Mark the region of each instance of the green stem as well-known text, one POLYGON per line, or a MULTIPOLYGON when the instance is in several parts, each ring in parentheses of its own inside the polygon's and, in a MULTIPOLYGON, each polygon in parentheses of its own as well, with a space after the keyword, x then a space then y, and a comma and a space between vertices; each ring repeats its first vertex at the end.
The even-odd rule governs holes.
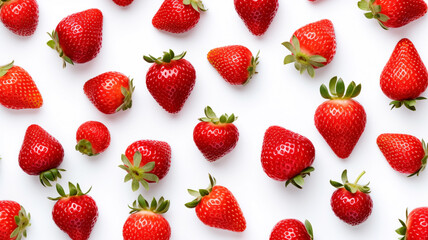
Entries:
POLYGON ((356 186, 357 184, 360 179, 366 172, 364 170, 358 177, 354 183, 356 186))

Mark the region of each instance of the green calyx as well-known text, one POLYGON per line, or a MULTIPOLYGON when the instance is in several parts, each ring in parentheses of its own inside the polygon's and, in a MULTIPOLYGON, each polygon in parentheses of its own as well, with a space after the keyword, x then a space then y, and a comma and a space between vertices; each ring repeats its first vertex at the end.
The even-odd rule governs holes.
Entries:
POLYGON ((83 154, 90 156, 98 155, 98 153, 94 153, 91 142, 85 139, 81 139, 77 144, 75 147, 75 149, 83 154))
POLYGON ((14 61, 12 61, 12 62, 6 65, 2 66, 0 66, 0 77, 2 77, 7 74, 8 70, 12 68, 14 65, 14 61))
POLYGON ((293 177, 293 178, 286 181, 285 186, 286 188, 291 182, 291 184, 300 189, 302 189, 302 188, 304 184, 304 179, 306 176, 310 176, 311 172, 313 172, 315 169, 312 167, 308 167, 301 171, 298 175, 297 175, 293 177))
POLYGON ((117 112, 121 110, 124 111, 131 108, 132 106, 132 95, 135 89, 135 87, 133 84, 133 79, 130 79, 129 82, 129 89, 126 89, 126 88, 122 86, 121 88, 121 92, 124 97, 123 103, 116 109, 116 113, 117 112))
POLYGON ((374 4, 375 0, 361 0, 358 2, 358 6, 361 10, 365 11, 369 11, 364 14, 366 18, 371 19, 376 19, 380 25, 383 29, 388 30, 388 26, 387 28, 383 23, 389 20, 389 18, 387 15, 380 13, 381 11, 381 7, 380 5, 376 5, 374 4))
POLYGON ((73 61, 67 56, 64 53, 59 43, 58 33, 56 31, 52 31, 52 33, 47 33, 51 38, 52 39, 47 42, 47 45, 51 48, 55 50, 59 53, 59 55, 63 60, 63 68, 65 68, 67 63, 74 65, 73 61))
POLYGON ((349 99, 357 97, 360 94, 361 90, 361 84, 356 85, 354 81, 351 82, 348 86, 345 93, 345 85, 342 79, 340 77, 339 79, 335 76, 330 80, 329 84, 329 88, 328 88, 323 84, 321 85, 320 90, 321 96, 326 99, 332 100, 339 99, 349 99))
POLYGON ((66 194, 63 188, 60 184, 57 183, 56 186, 57 192, 58 192, 60 196, 55 198, 49 197, 47 198, 54 201, 55 201, 65 198, 76 196, 81 196, 86 195, 91 191, 92 187, 86 192, 84 194, 79 185, 80 184, 75 185, 70 182, 68 183, 69 187, 69 194, 66 194))
POLYGON ((237 120, 238 117, 233 114, 233 113, 229 116, 228 114, 224 114, 220 116, 220 118, 219 119, 210 106, 208 106, 204 109, 205 115, 206 117, 199 118, 200 121, 206 122, 210 122, 217 125, 220 124, 227 124, 232 123, 237 120))
POLYGON ((307 220, 305 220, 305 227, 307 231, 310 236, 311 240, 315 239, 314 238, 313 229, 311 223, 307 220))
POLYGON ((136 151, 133 157, 133 165, 129 160, 123 153, 121 157, 123 164, 118 166, 127 172, 126 177, 125 175, 124 182, 132 181, 132 190, 137 191, 141 185, 147 190, 149 190, 149 186, 148 181, 155 182, 157 183, 159 180, 158 176, 150 172, 155 168, 155 161, 149 162, 143 166, 141 166, 142 156, 140 152, 136 151))
POLYGON ((398 219, 401 225, 401 227, 397 229, 396 228, 396 233, 397 233, 403 237, 399 237, 399 240, 406 240, 407 227, 406 225, 408 218, 408 209, 406 209, 406 222, 402 221, 404 220, 398 219))
POLYGON ((194 9, 199 12, 202 11, 206 11, 207 9, 206 10, 201 0, 183 0, 183 4, 186 5, 191 5, 193 9, 194 9))
POLYGON ((32 226, 31 225, 30 221, 31 217, 30 213, 27 214, 27 213, 23 206, 21 206, 21 208, 18 214, 14 218, 15 222, 17 226, 10 236, 11 239, 21 240, 23 236, 24 237, 27 237, 27 233, 26 228, 30 226, 32 226))
POLYGON ((203 197, 209 195, 209 194, 212 190, 212 189, 216 184, 216 179, 209 174, 210 185, 205 189, 199 189, 199 191, 188 189, 188 193, 193 196, 196 197, 193 201, 186 203, 185 206, 189 208, 195 208, 199 203, 203 197))
POLYGON ((163 57, 156 58, 151 55, 145 56, 143 56, 144 60, 149 63, 153 63, 160 64, 169 63, 172 61, 183 59, 187 52, 184 52, 179 55, 175 55, 175 54, 170 48, 169 52, 162 52, 164 53, 163 57))
POLYGON ((247 68, 249 75, 247 79, 243 84, 243 85, 247 84, 252 77, 256 74, 258 74, 258 72, 256 70, 257 66, 259 63, 259 55, 260 51, 259 50, 256 56, 257 57, 252 56, 250 66, 247 68))
POLYGON ((421 142, 422 142, 422 146, 424 150, 425 155, 424 156, 421 161, 421 167, 414 173, 408 176, 409 177, 415 176, 415 175, 419 176, 420 173, 425 170, 427 164, 428 154, 428 147, 426 142, 422 139, 421 142))
POLYGON ((150 204, 146 201, 142 195, 140 194, 137 199, 137 200, 133 202, 132 206, 129 206, 130 210, 131 208, 130 214, 132 214, 141 211, 150 211, 154 213, 161 214, 166 213, 168 210, 170 206, 170 200, 165 200, 162 196, 157 202, 155 198, 154 197, 150 204))
POLYGON ((44 187, 48 186, 50 187, 52 186, 50 182, 52 181, 56 181, 59 177, 59 179, 62 177, 60 172, 62 171, 66 171, 63 169, 58 169, 54 168, 43 172, 39 175, 39 179, 41 183, 44 187))
POLYGON ((423 97, 418 97, 414 99, 402 100, 395 100, 389 103, 391 104, 388 105, 392 105, 391 110, 395 108, 399 108, 403 105, 407 108, 413 111, 415 111, 416 110, 415 105, 416 107, 417 100, 424 100, 427 98, 423 97))
POLYGON ((354 183, 350 183, 348 180, 347 174, 347 170, 345 169, 342 173, 341 177, 342 181, 342 183, 337 182, 332 180, 330 180, 330 184, 334 187, 337 188, 345 188, 345 189, 353 194, 354 194, 358 191, 362 192, 367 194, 370 193, 370 188, 368 187, 369 183, 368 183, 365 185, 358 185, 358 182, 363 175, 365 174, 365 171, 362 172, 358 177, 354 183))

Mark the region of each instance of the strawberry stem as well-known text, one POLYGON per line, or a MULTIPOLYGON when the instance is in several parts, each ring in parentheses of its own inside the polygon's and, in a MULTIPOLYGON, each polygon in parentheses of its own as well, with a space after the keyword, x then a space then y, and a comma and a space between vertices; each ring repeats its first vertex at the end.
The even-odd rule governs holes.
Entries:
POLYGON ((366 172, 364 170, 357 178, 355 182, 354 183, 356 186, 358 182, 361 178, 366 172))
POLYGON ((20 206, 21 208, 17 216, 14 217, 15 222, 17 226, 13 232, 11 233, 10 238, 13 239, 19 240, 22 239, 22 236, 27 237, 27 233, 26 228, 30 226, 32 226, 31 225, 30 221, 31 217, 30 213, 27 214, 27 213, 23 206, 20 206))

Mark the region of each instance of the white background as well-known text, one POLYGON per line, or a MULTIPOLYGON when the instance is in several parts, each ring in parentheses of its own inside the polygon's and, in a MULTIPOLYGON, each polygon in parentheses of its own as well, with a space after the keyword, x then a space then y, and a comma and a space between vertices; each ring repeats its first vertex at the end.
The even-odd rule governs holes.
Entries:
POLYGON ((93 188, 90 194, 99 206, 99 217, 90 239, 122 239, 122 227, 128 215, 128 205, 141 193, 148 198, 164 196, 171 201, 171 209, 164 216, 171 224, 173 240, 194 239, 212 240, 217 239, 268 239, 271 229, 279 220, 287 218, 308 219, 312 222, 316 239, 332 240, 393 239, 399 236, 393 231, 399 226, 398 218, 404 218, 405 210, 427 205, 428 192, 427 187, 428 173, 424 172, 418 177, 409 178, 392 170, 376 146, 376 136, 386 132, 409 133, 420 138, 428 136, 426 125, 428 101, 418 103, 416 112, 401 109, 390 111, 389 101, 379 88, 379 76, 397 42, 407 36, 415 45, 424 61, 428 64, 428 49, 426 44, 428 24, 427 16, 399 29, 382 30, 374 20, 366 20, 356 1, 321 0, 315 4, 307 1, 281 1, 277 15, 264 37, 255 37, 249 32, 235 11, 233 1, 204 1, 208 11, 203 13, 197 26, 187 34, 175 35, 158 31, 151 24, 151 19, 161 4, 160 0, 137 0, 128 8, 121 8, 109 0, 76 1, 54 0, 39 1, 40 17, 38 29, 33 36, 25 38, 16 36, 4 27, 0 26, 1 66, 13 60, 31 74, 43 96, 44 104, 41 109, 16 111, 1 107, 0 112, 0 199, 18 200, 32 215, 32 226, 28 229, 29 239, 69 239, 53 222, 51 213, 54 202, 48 200, 47 196, 57 196, 55 188, 44 188, 39 182, 38 177, 26 175, 19 167, 17 159, 26 128, 31 124, 38 124, 59 140, 65 150, 65 158, 61 167, 67 169, 59 183, 79 182, 84 189, 93 188), (338 74, 348 83, 353 80, 363 85, 362 92, 357 99, 365 108, 368 120, 365 131, 351 156, 345 160, 337 158, 315 128, 313 117, 316 107, 324 101, 319 94, 319 86, 338 74), (315 172, 307 179, 303 190, 284 188, 284 183, 272 180, 261 170, 260 155, 264 132, 270 125, 279 125, 308 137, 316 147, 315 172), (198 74, 195 87, 180 114, 172 115, 163 110, 150 95, 145 86, 145 74, 150 65, 142 60, 145 53, 159 56, 171 47, 176 53, 187 51, 186 59, 193 64, 198 74), (68 15, 92 7, 98 7, 104 15, 103 46, 99 55, 89 63, 62 68, 61 58, 45 44, 49 38, 46 33, 54 29, 59 21, 68 15), (292 65, 282 65, 283 57, 289 53, 281 44, 300 26, 328 17, 333 22, 337 38, 337 54, 327 67, 317 70, 314 80, 306 75, 300 76, 292 65), (172 166, 166 177, 147 191, 132 192, 130 183, 122 183, 125 172, 117 167, 120 163, 120 156, 129 144, 140 139, 166 140, 172 147, 172 166), (230 189, 239 202, 247 221, 247 229, 242 234, 208 227, 201 223, 193 210, 184 207, 184 203, 194 199, 187 193, 186 188, 206 188, 209 173, 216 177, 218 184, 230 189), (207 104, 219 114, 232 112, 239 116, 236 124, 241 134, 236 148, 230 154, 214 163, 206 161, 193 142, 192 131, 207 104), (365 223, 353 228, 340 221, 331 211, 330 198, 334 188, 330 186, 329 179, 340 180, 340 174, 346 167, 352 180, 363 170, 368 171, 360 183, 370 182, 374 204, 373 213, 365 223), (134 78, 135 90, 132 109, 112 115, 104 115, 91 104, 83 92, 83 85, 87 80, 107 71, 119 71, 134 78), (210 49, 231 44, 240 44, 248 47, 254 54, 260 49, 259 73, 247 86, 232 86, 225 82, 206 60, 206 54, 210 49), (76 130, 80 124, 89 120, 97 120, 105 123, 110 130, 112 138, 111 144, 105 153, 91 158, 74 151, 76 130))

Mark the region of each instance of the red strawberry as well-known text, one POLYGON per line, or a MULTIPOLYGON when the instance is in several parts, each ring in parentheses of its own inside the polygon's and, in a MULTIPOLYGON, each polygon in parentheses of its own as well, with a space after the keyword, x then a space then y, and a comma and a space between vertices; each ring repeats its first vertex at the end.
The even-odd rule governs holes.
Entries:
POLYGON ((208 60, 211 64, 227 82, 233 85, 244 85, 252 78, 254 74, 257 74, 256 68, 258 64, 259 53, 254 57, 249 49, 243 46, 239 45, 232 45, 230 46, 221 47, 210 50, 207 56, 208 60))
POLYGON ((130 5, 133 1, 134 0, 113 0, 113 2, 120 6, 124 6, 122 7, 130 5))
POLYGON ((203 4, 201 0, 164 0, 161 6, 153 18, 152 21, 153 26, 158 29, 173 33, 181 33, 186 32, 192 29, 199 22, 200 16, 200 11, 206 11, 203 4))
POLYGON ((171 149, 168 143, 162 141, 148 140, 142 140, 132 143, 126 150, 125 155, 122 154, 122 159, 123 165, 118 166, 123 169, 128 173, 125 177, 124 181, 126 182, 132 179, 132 187, 133 191, 138 190, 140 182, 148 191, 149 187, 148 182, 157 182, 164 177, 168 173, 171 162, 171 149))
POLYGON ((198 191, 188 189, 188 191, 192 196, 197 197, 193 201, 185 204, 186 207, 191 208, 195 208, 197 217, 207 226, 238 232, 243 232, 246 228, 246 221, 237 201, 231 192, 226 187, 220 186, 216 186, 216 180, 209 174, 210 184, 207 189, 201 189, 198 191))
POLYGON ((163 196, 157 202, 154 198, 150 204, 139 194, 137 201, 134 201, 133 205, 128 207, 132 208, 130 214, 123 227, 123 240, 169 240, 171 235, 171 230, 170 226, 168 222, 162 215, 168 211, 170 203, 169 200, 164 200, 163 196))
POLYGON ((87 121, 80 126, 77 131, 76 136, 77 144, 75 148, 78 151, 89 156, 97 155, 105 150, 109 146, 110 142, 110 134, 108 129, 105 125, 100 122, 96 121, 87 121))
POLYGON ((303 187, 305 177, 315 170, 311 166, 315 157, 315 148, 310 140, 303 136, 278 126, 271 126, 266 131, 264 137, 261 156, 261 160, 262 166, 266 174, 271 178, 280 181, 286 181, 286 185, 287 187, 290 183, 299 188, 303 187))
POLYGON ((124 111, 132 107, 132 94, 135 88, 133 85, 133 79, 130 80, 128 77, 121 73, 117 72, 106 72, 95 77, 87 81, 84 85, 84 91, 90 101, 94 104, 97 109, 103 113, 108 114, 112 114, 122 110, 124 111))
POLYGON ((270 236, 269 240, 313 240, 313 230, 311 225, 309 221, 307 220, 305 221, 305 225, 301 222, 299 220, 293 219, 284 219, 277 223, 273 229, 270 236))
POLYGON ((410 176, 417 175, 424 170, 427 164, 428 152, 427 144, 422 140, 422 143, 420 140, 413 136, 405 134, 392 134, 382 134, 378 136, 377 140, 377 144, 379 148, 392 168, 397 171, 406 174, 410 174, 410 176))
POLYGON ((0 19, 7 28, 14 33, 21 36, 28 36, 33 35, 38 25, 39 13, 38 5, 36 0, 2 0, 0 3, 0 19))
POLYGON ((196 73, 191 63, 184 59, 186 51, 176 57, 172 49, 168 52, 164 52, 163 58, 156 58, 150 55, 148 56, 144 56, 144 60, 149 63, 153 63, 149 69, 146 76, 146 85, 150 93, 160 106, 170 113, 179 113, 194 87, 196 78, 196 73))
POLYGON ((329 82, 330 95, 327 87, 323 84, 320 89, 322 97, 328 99, 316 109, 314 120, 315 120, 315 126, 331 148, 338 157, 343 159, 349 157, 365 128, 366 120, 366 114, 364 108, 356 101, 352 99, 359 95, 361 88, 361 84, 356 85, 352 80, 345 93, 345 84, 341 78, 333 77, 329 82))
POLYGON ((90 9, 70 15, 60 21, 55 30, 50 34, 51 40, 47 42, 48 46, 57 51, 62 59, 63 57, 63 68, 68 63, 72 64, 77 63, 85 63, 96 57, 100 50, 102 45, 103 16, 101 10, 93 8, 95 9, 90 9))
POLYGON ((289 42, 285 42, 281 43, 293 54, 285 56, 284 64, 288 64, 294 62, 295 67, 301 74, 306 71, 313 78, 315 75, 314 69, 325 66, 331 62, 336 52, 336 39, 333 25, 331 21, 327 19, 308 24, 295 31, 289 42))
POLYGON ((396 230, 397 233, 403 236, 398 239, 403 240, 424 240, 428 239, 428 224, 427 226, 428 218, 428 207, 421 207, 415 209, 408 214, 408 212, 406 209, 406 222, 399 220, 402 225, 403 226, 396 230))
POLYGON ((261 0, 257 1, 251 0, 234 0, 235 8, 238 14, 244 22, 247 27, 254 35, 259 36, 263 35, 267 30, 276 14, 279 6, 278 0, 261 0))
POLYGON ((416 100, 421 100, 426 98, 420 96, 426 89, 428 85, 428 72, 413 43, 409 39, 405 38, 399 41, 396 46, 388 62, 384 68, 380 77, 380 85, 382 90, 386 96, 394 100, 389 104, 393 107, 399 108, 404 104, 407 108, 414 111, 415 109, 416 100))
POLYGON ((29 213, 27 214, 25 210, 22 206, 16 202, 3 200, 4 201, 0 201, 0 240, 13 240, 18 239, 18 240, 22 239, 22 236, 27 237, 26 228, 30 226, 30 219, 31 217, 29 213))
POLYGON ((64 157, 64 150, 61 144, 52 136, 42 128, 40 126, 33 124, 27 128, 22 146, 19 155, 19 164, 23 171, 30 175, 38 175, 43 186, 51 186, 50 181, 55 181, 61 177, 60 171, 66 171, 62 169, 57 169, 62 162, 64 157))
POLYGON ((193 138, 196 145, 201 152, 208 161, 212 162, 222 157, 234 149, 236 145, 239 138, 239 133, 237 127, 232 123, 238 118, 233 114, 229 116, 226 114, 218 118, 211 108, 208 106, 204 109, 206 117, 205 117, 199 119, 201 122, 196 125, 193 132, 193 138))
POLYGON ((363 186, 357 184, 360 179, 366 172, 361 173, 360 175, 354 183, 349 183, 347 175, 347 170, 344 170, 342 174, 342 183, 337 182, 330 180, 331 185, 338 189, 334 192, 331 198, 331 206, 333 211, 338 218, 347 223, 353 226, 360 224, 367 220, 370 215, 371 215, 373 204, 371 197, 369 195, 370 189, 367 184, 363 186))
POLYGON ((29 74, 22 68, 18 66, 14 66, 13 61, 7 65, 0 67, 0 103, 7 108, 16 109, 39 108, 43 105, 43 100, 41 95, 35 83, 29 74))
POLYGON ((88 240, 98 217, 98 208, 93 198, 87 195, 91 188, 85 193, 83 193, 79 185, 76 186, 69 182, 69 194, 65 194, 65 192, 61 185, 57 184, 55 185, 60 196, 56 198, 48 198, 51 200, 57 201, 54 206, 52 212, 53 220, 60 229, 69 235, 72 240, 88 240))

